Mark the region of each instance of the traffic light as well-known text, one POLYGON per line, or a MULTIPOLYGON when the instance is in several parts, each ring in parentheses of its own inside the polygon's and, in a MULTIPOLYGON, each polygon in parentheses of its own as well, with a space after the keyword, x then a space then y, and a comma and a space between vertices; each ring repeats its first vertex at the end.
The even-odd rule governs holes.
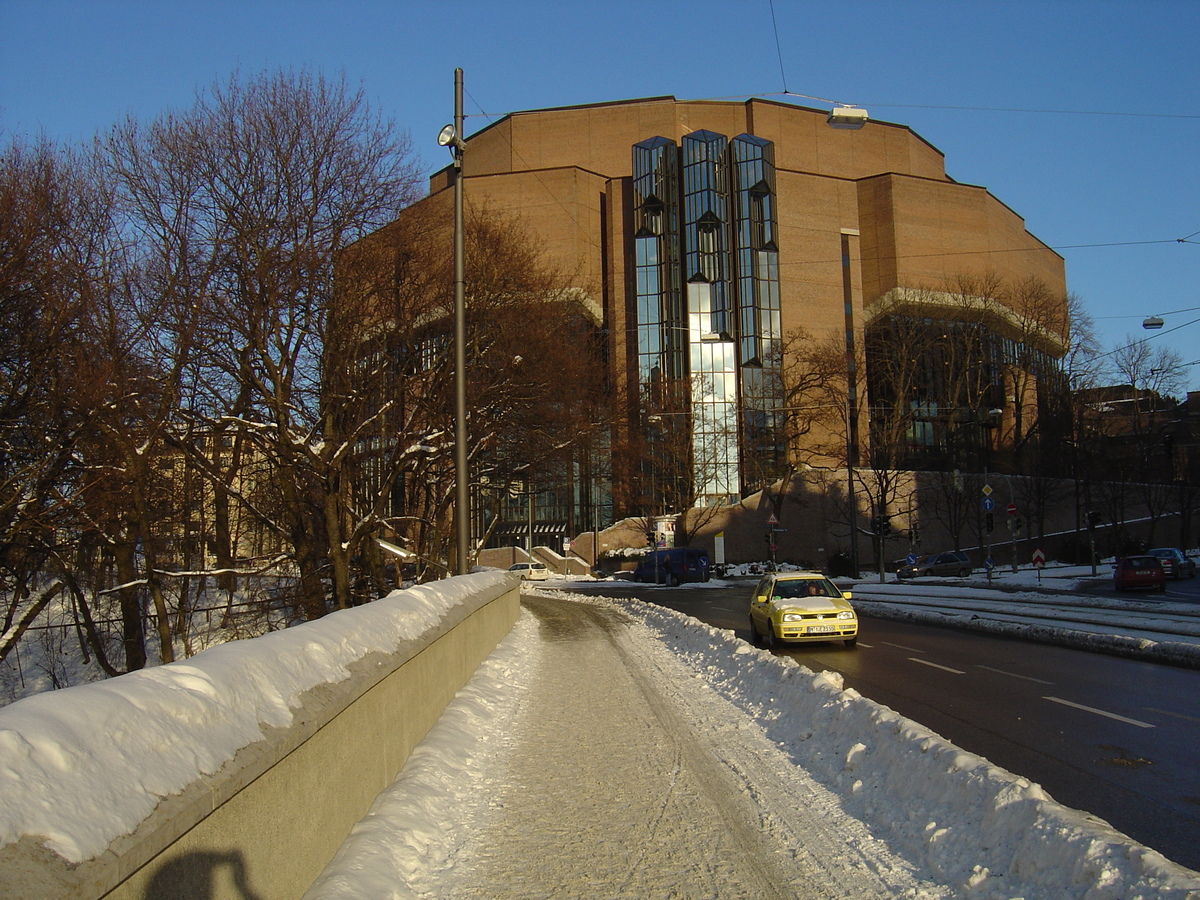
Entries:
POLYGON ((1088 512, 1087 517, 1089 527, 1094 529, 1101 524, 1102 518, 1101 514, 1097 511, 1093 510, 1088 512))
POLYGON ((987 533, 991 534, 994 530, 994 516, 992 512, 987 512, 985 516, 985 525, 987 533))
POLYGON ((882 537, 887 537, 891 532, 891 528, 889 518, 886 514, 880 514, 875 517, 873 521, 873 529, 874 533, 882 537))

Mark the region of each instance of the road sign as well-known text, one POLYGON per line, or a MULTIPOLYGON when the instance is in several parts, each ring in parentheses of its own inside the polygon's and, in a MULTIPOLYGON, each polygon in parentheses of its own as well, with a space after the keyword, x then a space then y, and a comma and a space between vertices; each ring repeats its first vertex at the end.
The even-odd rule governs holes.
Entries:
POLYGON ((767 521, 767 525, 777 525, 779 521, 775 514, 772 513, 769 517, 767 521))
POLYGON ((1007 514, 1010 516, 1015 516, 1017 512, 1017 507, 1015 503, 1009 503, 1006 509, 1007 514))
POLYGON ((982 492, 985 497, 990 497, 993 491, 992 487, 988 484, 985 484, 982 488, 982 492))
POLYGON ((985 497, 982 502, 982 508, 986 511, 992 511, 995 505, 995 501, 990 497, 985 497))
POLYGON ((1032 564, 1035 568, 1040 569, 1044 567, 1045 563, 1045 557, 1043 551, 1039 548, 1034 550, 1032 557, 1032 564))
POLYGON ((989 557, 985 561, 985 567, 989 572, 995 567, 995 563, 994 559, 989 557))

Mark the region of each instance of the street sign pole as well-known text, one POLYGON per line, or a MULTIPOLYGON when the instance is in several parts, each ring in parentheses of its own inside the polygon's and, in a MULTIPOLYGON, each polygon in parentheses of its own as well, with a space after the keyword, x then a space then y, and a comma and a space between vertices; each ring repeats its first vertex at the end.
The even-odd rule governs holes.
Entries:
POLYGON ((1034 550, 1032 557, 1032 564, 1037 571, 1039 585, 1041 582, 1041 578, 1042 570, 1045 564, 1045 558, 1044 553, 1040 547, 1034 550))
POLYGON ((985 530, 985 565, 989 584, 992 580, 992 563, 991 536, 993 519, 991 514, 994 507, 994 501, 991 496, 992 490, 990 484, 985 483, 982 488, 983 497, 981 504, 985 514, 986 523, 985 530))
POLYGON ((1017 510, 1016 504, 1010 502, 1007 507, 1008 523, 1011 539, 1011 568, 1014 575, 1018 572, 1017 549, 1017 533, 1018 529, 1017 510))

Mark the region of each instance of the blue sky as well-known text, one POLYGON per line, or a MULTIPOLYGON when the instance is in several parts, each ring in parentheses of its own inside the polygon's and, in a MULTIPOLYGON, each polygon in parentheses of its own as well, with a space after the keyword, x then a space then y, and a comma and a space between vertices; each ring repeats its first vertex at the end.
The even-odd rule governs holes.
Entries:
MULTIPOLYGON (((1010 0, 798 2, 787 0, 661 0, 442 2, 294 0, 0 0, 0 135, 43 131, 61 141, 84 139, 131 114, 143 119, 191 103, 196 90, 234 72, 306 66, 362 84, 375 107, 408 131, 429 172, 448 161, 435 136, 453 113, 453 69, 464 68, 468 133, 511 111, 664 95, 688 99, 798 94, 861 105, 878 119, 907 124, 945 154, 947 172, 958 181, 982 185, 1026 219, 1027 228, 1066 258, 1068 284, 1096 319, 1105 348, 1151 336, 1140 325, 1146 315, 1162 315, 1167 325, 1150 341, 1177 349, 1185 362, 1200 362, 1200 0, 1010 0)), ((1200 364, 1188 367, 1188 387, 1200 390, 1200 364)))

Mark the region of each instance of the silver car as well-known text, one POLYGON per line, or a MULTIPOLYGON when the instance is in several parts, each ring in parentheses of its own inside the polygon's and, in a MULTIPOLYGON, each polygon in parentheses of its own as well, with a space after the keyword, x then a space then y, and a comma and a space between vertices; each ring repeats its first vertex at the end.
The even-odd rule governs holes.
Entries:
POLYGON ((1188 557, 1179 548, 1156 548, 1148 551, 1148 555, 1154 556, 1160 559, 1168 577, 1180 578, 1185 576, 1189 578, 1195 578, 1197 570, 1196 562, 1188 557))
POLYGON ((520 573, 522 580, 547 580, 548 576, 548 570, 546 566, 539 562, 522 562, 510 566, 509 571, 512 572, 520 573))

